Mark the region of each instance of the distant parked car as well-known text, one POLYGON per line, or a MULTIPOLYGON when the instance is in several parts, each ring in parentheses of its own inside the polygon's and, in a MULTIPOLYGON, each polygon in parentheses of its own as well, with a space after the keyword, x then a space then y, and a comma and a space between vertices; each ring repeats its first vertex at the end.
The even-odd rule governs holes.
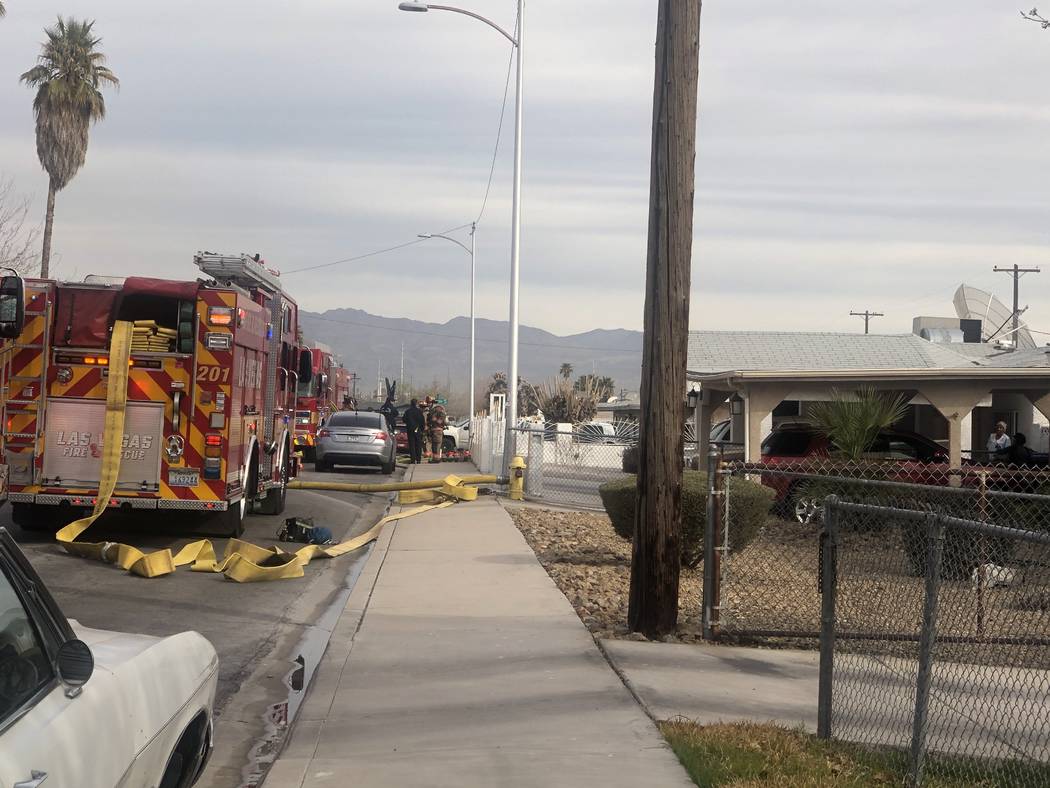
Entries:
POLYGON ((580 443, 605 444, 617 444, 621 442, 614 425, 609 422, 600 422, 595 421, 578 424, 576 430, 576 441, 580 443))
POLYGON ((337 465, 378 467, 382 473, 389 474, 394 471, 396 463, 395 438, 388 431, 385 417, 378 412, 340 411, 331 415, 317 435, 315 471, 326 471, 337 465))
POLYGON ((0 527, 0 786, 11 788, 136 788, 140 786, 191 786, 198 781, 211 752, 218 659, 214 647, 195 631, 164 638, 89 629, 65 618, 42 581, 6 529, 0 527))

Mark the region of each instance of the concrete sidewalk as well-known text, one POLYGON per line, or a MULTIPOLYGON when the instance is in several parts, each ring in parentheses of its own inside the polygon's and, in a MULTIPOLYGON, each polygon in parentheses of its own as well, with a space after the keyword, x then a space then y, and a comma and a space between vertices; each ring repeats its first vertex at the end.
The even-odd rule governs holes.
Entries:
MULTIPOLYGON (((679 786, 693 785, 660 734, 600 654, 575 612, 547 575, 502 507, 489 496, 399 521, 384 531, 344 611, 286 748, 265 781, 266 788, 330 786, 679 786)), ((413 466, 410 478, 421 479, 476 472, 467 463, 413 466)))

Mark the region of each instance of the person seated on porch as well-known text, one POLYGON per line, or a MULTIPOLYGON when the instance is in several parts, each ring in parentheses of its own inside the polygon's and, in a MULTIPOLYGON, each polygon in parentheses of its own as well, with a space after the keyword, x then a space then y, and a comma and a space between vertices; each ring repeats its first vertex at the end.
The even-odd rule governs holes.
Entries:
POLYGON ((999 421, 995 426, 995 430, 989 437, 987 443, 987 450, 991 456, 1004 453, 1011 447, 1011 438, 1006 432, 1007 426, 1004 421, 999 421))
POLYGON ((1014 437, 1011 445, 1006 452, 1006 458, 1009 463, 1019 465, 1024 465, 1031 464, 1033 460, 1032 453, 1026 444, 1026 436, 1022 433, 1018 432, 1014 437))

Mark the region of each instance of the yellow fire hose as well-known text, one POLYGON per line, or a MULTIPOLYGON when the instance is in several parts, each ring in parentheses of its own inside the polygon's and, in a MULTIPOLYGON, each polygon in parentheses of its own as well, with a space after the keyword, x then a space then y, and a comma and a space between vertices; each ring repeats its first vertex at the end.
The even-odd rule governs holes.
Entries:
MULTIPOLYGON (((288 485, 288 489, 321 490, 367 493, 412 490, 421 490, 444 487, 445 480, 441 479, 404 482, 378 483, 354 483, 314 482, 298 480, 291 481, 288 485)), ((471 475, 458 478, 461 484, 484 484, 499 483, 499 477, 492 475, 471 475)))
POLYGON ((432 500, 437 502, 384 517, 364 534, 333 546, 308 545, 292 553, 286 552, 277 547, 265 548, 237 539, 229 539, 222 560, 218 560, 210 540, 194 541, 175 553, 167 548, 147 553, 127 544, 106 542, 76 542, 77 538, 92 525, 106 509, 114 491, 120 468, 125 416, 132 323, 116 320, 111 341, 101 470, 97 501, 91 514, 67 525, 56 534, 57 540, 69 554, 115 564, 132 573, 149 579, 173 573, 177 567, 189 565, 193 571, 221 573, 227 578, 240 583, 303 577, 305 565, 315 558, 334 558, 355 550, 375 540, 386 523, 435 509, 450 506, 458 500, 474 500, 478 490, 465 484, 496 482, 495 476, 448 477, 443 480, 385 484, 335 484, 291 481, 290 488, 377 492, 407 490, 410 494, 401 502, 432 500))

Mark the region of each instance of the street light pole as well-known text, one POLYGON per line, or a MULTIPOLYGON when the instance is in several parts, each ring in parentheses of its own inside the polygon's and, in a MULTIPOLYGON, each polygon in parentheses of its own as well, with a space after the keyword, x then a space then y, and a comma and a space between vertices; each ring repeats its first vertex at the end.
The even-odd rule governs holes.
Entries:
POLYGON ((470 235, 471 241, 470 258, 471 256, 470 317, 470 388, 469 397, 470 409, 468 414, 473 437, 473 419, 476 413, 475 397, 476 393, 475 370, 475 348, 476 344, 475 331, 475 307, 476 247, 476 222, 472 222, 470 235))
POLYGON ((470 406, 469 418, 472 420, 475 414, 475 285, 476 265, 475 248, 476 222, 472 222, 470 233, 472 245, 468 248, 455 238, 443 234, 421 233, 417 237, 426 239, 439 238, 449 241, 463 248, 470 256, 471 261, 470 284, 470 390, 469 400, 470 406))
POLYGON ((521 205, 523 62, 524 0, 517 0, 517 38, 493 22, 478 14, 458 7, 410 1, 399 3, 399 9, 404 11, 423 12, 434 10, 442 10, 466 15, 476 19, 495 29, 510 41, 516 51, 514 163, 512 205, 511 272, 509 318, 509 352, 507 385, 508 389, 506 423, 503 463, 503 475, 507 475, 510 462, 514 450, 512 429, 516 426, 518 414, 518 330, 520 225, 521 205))

